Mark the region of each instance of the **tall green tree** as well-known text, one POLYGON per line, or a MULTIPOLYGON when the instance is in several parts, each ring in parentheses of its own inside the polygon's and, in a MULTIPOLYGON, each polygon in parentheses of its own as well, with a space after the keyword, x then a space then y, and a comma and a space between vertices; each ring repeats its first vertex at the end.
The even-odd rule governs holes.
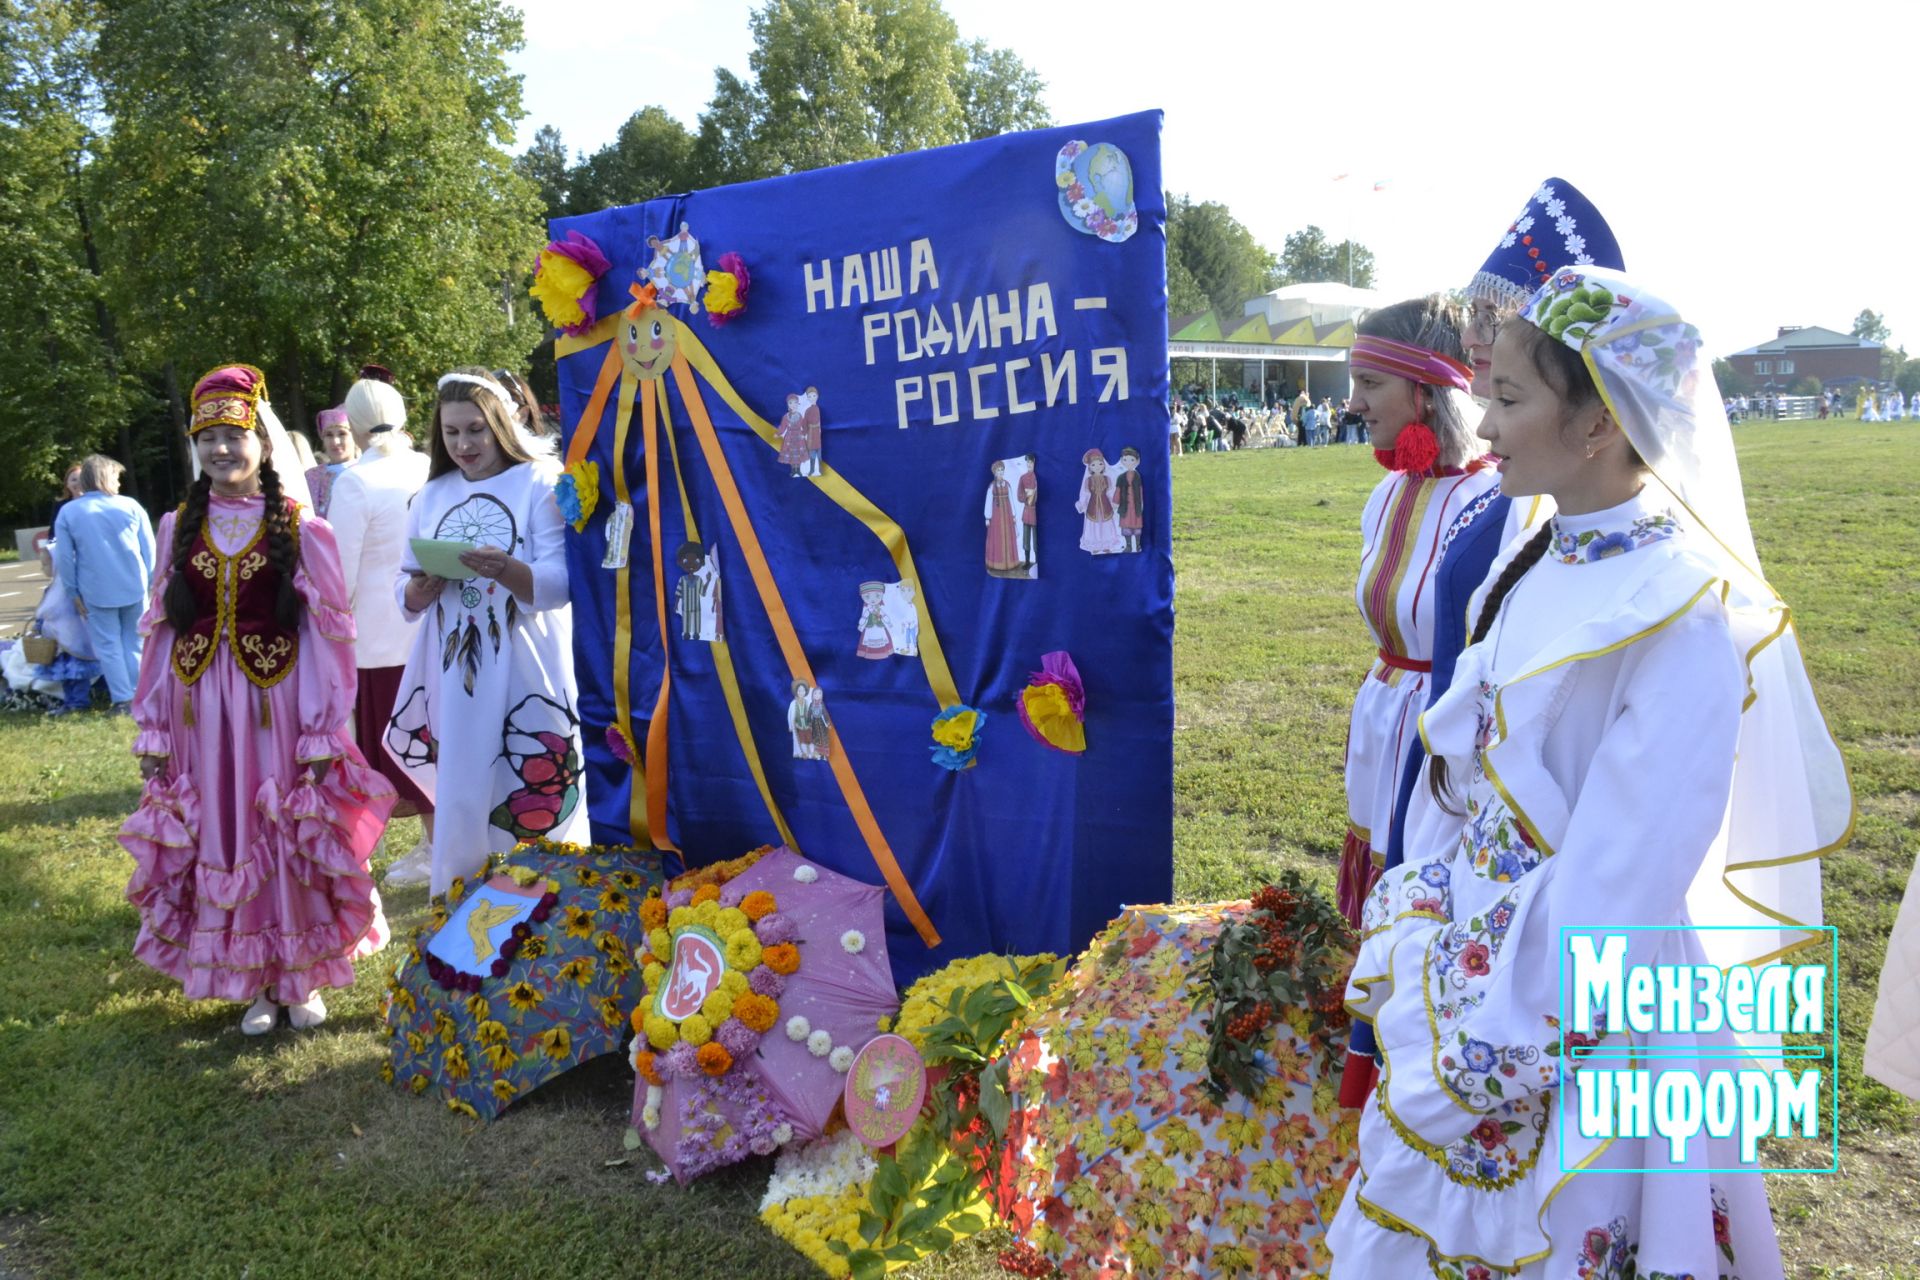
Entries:
POLYGON ((648 106, 628 117, 614 141, 583 160, 572 171, 564 212, 583 213, 611 206, 637 203, 665 194, 687 190, 698 184, 695 163, 695 137, 676 119, 659 106, 648 106))
POLYGON ((1215 202, 1194 203, 1189 197, 1167 193, 1170 309, 1180 315, 1175 285, 1195 291, 1224 317, 1239 317, 1243 302, 1278 285, 1282 279, 1274 256, 1222 204, 1215 202))
POLYGON ((574 173, 560 132, 553 125, 543 125, 536 132, 529 148, 514 160, 514 166, 517 172, 534 184, 542 208, 551 217, 570 210, 574 173))
POLYGON ((1366 247, 1350 240, 1332 243, 1318 226, 1310 226, 1288 235, 1280 255, 1281 269, 1287 283, 1329 282, 1349 283, 1358 288, 1372 288, 1375 256, 1366 247))
POLYGON ((93 215, 88 206, 86 168, 90 164, 98 99, 89 66, 94 37, 84 5, 56 0, 0 0, 0 234, 9 246, 11 266, 0 274, 0 450, 9 462, 0 472, 0 509, 29 519, 43 515, 67 463, 92 449, 106 448, 131 461, 130 441, 120 433, 141 400, 140 386, 123 371, 93 252, 93 215))
POLYGON ((700 185, 753 179, 958 142, 1046 122, 1041 81, 1010 52, 960 40, 956 25, 937 0, 771 0, 749 18, 755 44, 749 80, 722 69, 699 128, 700 185))
POLYGON ((117 0, 106 7, 96 60, 113 129, 97 170, 113 299, 131 353, 147 368, 173 367, 182 382, 219 360, 245 360, 266 367, 283 418, 304 427, 314 409, 337 401, 354 366, 374 358, 397 370, 418 401, 434 374, 453 364, 516 361, 539 340, 539 323, 521 292, 541 234, 538 190, 503 151, 520 113, 520 83, 504 60, 521 43, 520 17, 498 0, 370 0, 346 6, 323 0, 117 0))
POLYGON ((1851 332, 1852 336, 1871 341, 1884 343, 1890 336, 1890 330, 1885 323, 1882 315, 1870 309, 1863 309, 1855 319, 1851 332))

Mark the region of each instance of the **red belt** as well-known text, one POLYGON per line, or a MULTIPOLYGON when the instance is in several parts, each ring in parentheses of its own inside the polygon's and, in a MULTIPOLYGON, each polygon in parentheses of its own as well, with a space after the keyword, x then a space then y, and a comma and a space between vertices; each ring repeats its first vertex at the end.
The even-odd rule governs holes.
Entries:
POLYGON ((1431 673, 1432 665, 1430 661, 1415 660, 1381 649, 1377 651, 1379 660, 1389 668, 1422 673, 1431 673))

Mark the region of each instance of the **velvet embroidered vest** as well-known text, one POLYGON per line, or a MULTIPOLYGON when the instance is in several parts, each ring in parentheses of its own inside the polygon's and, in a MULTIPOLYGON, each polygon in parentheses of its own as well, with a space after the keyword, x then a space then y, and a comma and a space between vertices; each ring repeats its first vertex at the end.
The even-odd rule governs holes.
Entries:
MULTIPOLYGON (((194 625, 174 636, 172 668, 182 683, 191 687, 206 671, 224 640, 245 677, 260 689, 275 686, 293 670, 298 651, 298 629, 285 628, 277 621, 276 606, 281 575, 271 562, 264 546, 265 516, 247 544, 230 556, 219 552, 204 521, 183 564, 173 567, 191 585, 198 609, 194 625)), ((288 501, 288 513, 298 546, 298 504, 288 501)))

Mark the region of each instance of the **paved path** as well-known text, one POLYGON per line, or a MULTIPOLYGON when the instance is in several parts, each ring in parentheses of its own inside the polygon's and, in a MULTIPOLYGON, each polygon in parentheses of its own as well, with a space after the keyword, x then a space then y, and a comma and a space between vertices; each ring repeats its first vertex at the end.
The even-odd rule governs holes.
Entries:
POLYGON ((17 635, 23 631, 31 620, 49 580, 42 574, 38 560, 34 559, 13 563, 0 563, 0 635, 17 635))

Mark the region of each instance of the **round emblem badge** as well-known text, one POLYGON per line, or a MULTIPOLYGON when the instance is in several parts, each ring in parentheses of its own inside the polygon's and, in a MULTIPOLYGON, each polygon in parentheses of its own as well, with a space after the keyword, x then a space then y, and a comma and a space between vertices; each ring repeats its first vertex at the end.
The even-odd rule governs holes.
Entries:
POLYGON ((700 1010, 708 996, 718 989, 726 970, 724 952, 716 936, 703 928, 689 928, 675 935, 669 972, 656 997, 656 1012, 676 1024, 700 1010))
POLYGON ((920 1053, 909 1041, 897 1035, 883 1034, 868 1042, 856 1056, 847 1073, 844 1089, 844 1108, 849 1127, 862 1142, 877 1149, 889 1146, 904 1136, 920 1112, 926 1093, 926 1068, 920 1053))

